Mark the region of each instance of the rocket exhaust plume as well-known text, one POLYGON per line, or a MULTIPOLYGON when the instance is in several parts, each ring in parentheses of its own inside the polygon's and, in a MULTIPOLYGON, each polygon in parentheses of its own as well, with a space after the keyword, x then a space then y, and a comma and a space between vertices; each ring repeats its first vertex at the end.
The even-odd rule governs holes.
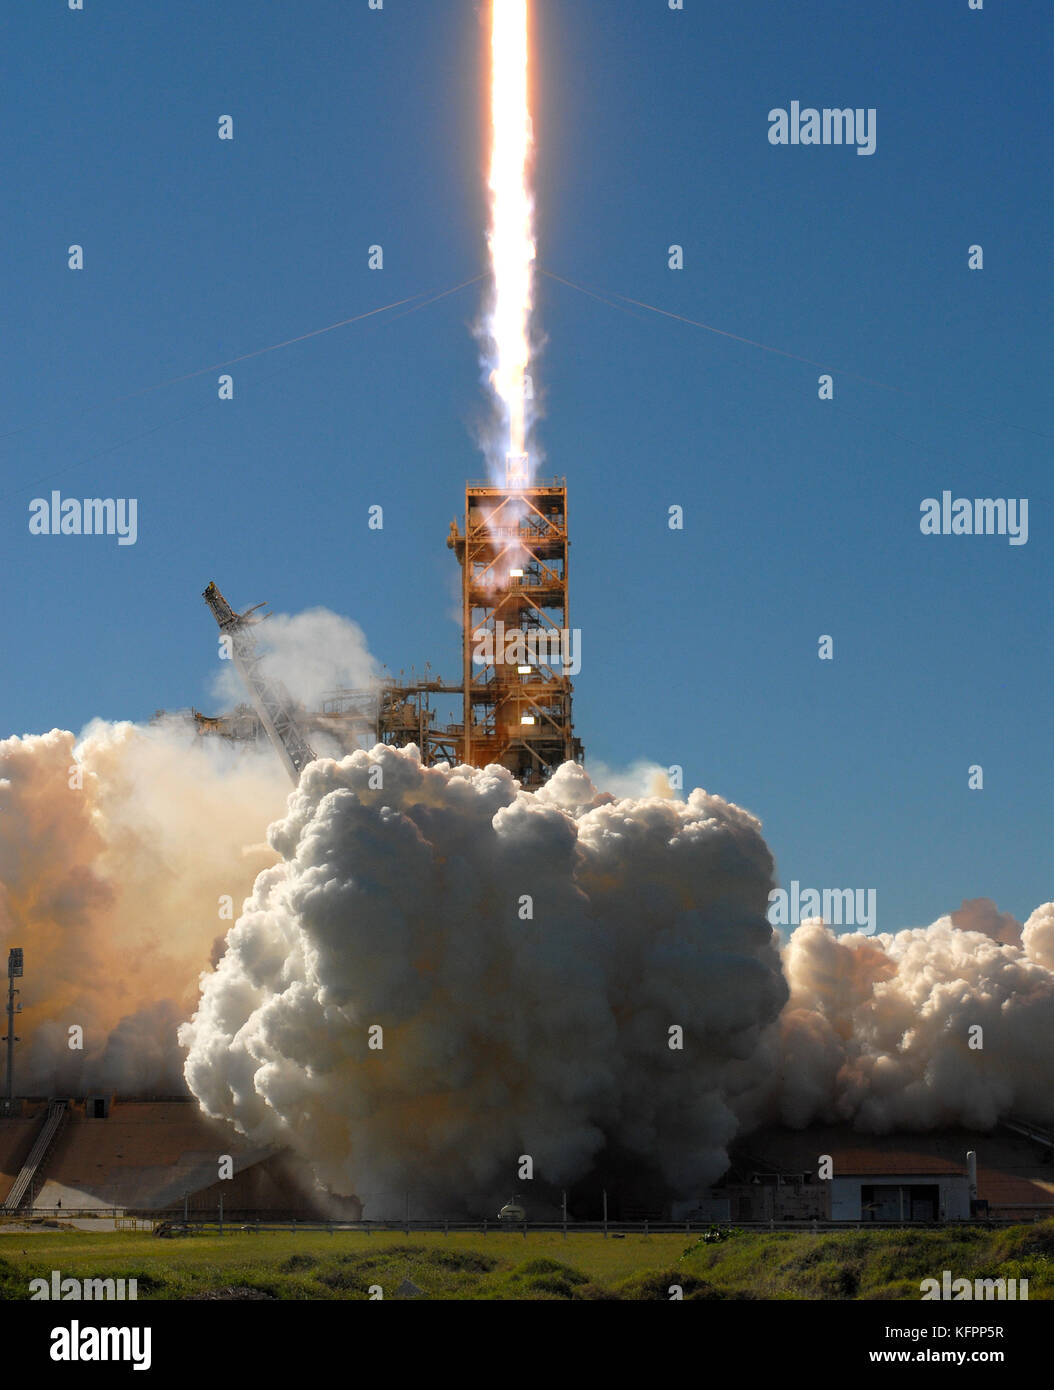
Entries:
POLYGON ((535 794, 523 792, 505 768, 423 767, 416 749, 378 748, 307 767, 285 818, 269 834, 283 861, 262 872, 215 972, 204 977, 200 1009, 180 1034, 189 1051, 185 1075, 207 1114, 232 1120, 256 1141, 296 1147, 331 1191, 359 1196, 371 1218, 396 1214, 410 1189, 418 1210, 442 1214, 482 1199, 484 1212, 528 1153, 541 1180, 559 1185, 583 1177, 607 1144, 654 1165, 671 1188, 688 1190, 721 1174, 737 1123, 731 1099, 753 1081, 748 1062, 788 996, 766 911, 773 864, 754 817, 717 797, 695 790, 685 803, 655 798, 625 801, 598 794, 581 767, 568 762, 535 794), (682 1029, 689 1045, 671 1047, 671 1030, 682 1029))
POLYGON ((870 938, 803 922, 780 953, 766 917, 773 865, 756 819, 702 790, 674 802, 645 765, 623 778, 622 799, 596 793, 582 768, 569 763, 535 794, 522 792, 504 769, 423 768, 415 750, 381 749, 311 764, 293 797, 275 757, 188 741, 185 727, 98 724, 78 738, 63 732, 0 741, 0 960, 12 944, 26 947, 26 975, 15 1078, 20 1094, 80 1095, 113 1086, 124 1096, 181 1089, 180 1020, 195 1016, 182 1030, 187 1082, 207 1112, 230 1120, 257 1139, 297 1149, 331 1191, 360 1195, 374 1217, 411 1187, 425 1209, 445 1215, 473 1194, 500 1192, 520 1154, 533 1154, 539 1176, 564 1184, 586 1176, 605 1146, 650 1160, 677 1195, 691 1196, 725 1169, 731 1138, 760 1124, 844 1123, 866 1132, 959 1125, 986 1128, 1005 1115, 1054 1122, 1050 1037, 1054 1034, 1054 903, 1041 905, 1023 925, 979 899, 928 926, 870 938), (371 1026, 383 1027, 383 1048, 370 1048, 371 1026), (673 1026, 683 1030, 683 1049, 668 1046, 673 1026))
MULTIPOLYGON (((16 1094, 69 1096, 112 1087, 124 1096, 184 1092, 177 1028, 199 997, 198 977, 225 949, 224 937, 260 871, 277 857, 263 840, 266 824, 284 811, 289 785, 271 748, 193 737, 185 720, 174 717, 145 726, 95 720, 78 736, 61 730, 0 740, 0 959, 11 946, 24 947, 26 968, 15 1058, 16 1094)), ((377 669, 358 627, 320 608, 294 617, 275 615, 264 660, 267 673, 289 681, 295 693, 311 700, 345 676, 367 683, 377 669)))
POLYGON ((501 414, 499 460, 504 466, 507 486, 529 483, 527 394, 536 248, 533 223, 534 208, 529 179, 533 135, 529 106, 528 75, 529 63, 528 0, 492 0, 490 108, 491 112, 491 151, 488 183, 491 211, 488 242, 493 283, 491 305, 485 321, 485 368, 501 414))
POLYGON ((260 869, 276 856, 261 840, 261 821, 280 812, 289 788, 271 751, 240 755, 216 742, 193 742, 177 721, 148 728, 95 721, 80 737, 61 731, 0 741, 0 948, 24 946, 27 964, 14 1072, 17 1095, 84 1095, 88 1090, 116 1088, 122 1095, 171 1094, 184 1090, 175 1029, 193 1006, 199 974, 222 947, 223 936, 260 869))
POLYGON ((801 923, 783 951, 783 970, 791 996, 769 1041, 779 1078, 774 1106, 781 1121, 799 1127, 812 1122, 849 1123, 862 1132, 923 1131, 952 1125, 987 1130, 1008 1114, 1048 1125, 1054 1117, 1049 1040, 1054 1032, 1054 904, 1041 905, 1023 926, 988 900, 978 898, 928 926, 871 937, 854 933, 838 936, 816 919, 801 923))
POLYGON ((190 1049, 184 1076, 208 1115, 229 1119, 255 1142, 294 1147, 331 1192, 360 1197, 370 1217, 398 1216, 405 1191, 413 1190, 418 1214, 446 1215, 506 1186, 520 1155, 532 1155, 536 1177, 556 1187, 584 1180, 606 1151, 649 1164, 672 1194, 692 1197, 726 1170, 732 1138, 762 1124, 844 1123, 866 1132, 960 1124, 988 1128, 1004 1115, 1054 1119, 1048 1039, 1054 1034, 1054 904, 1039 909, 1024 927, 979 901, 929 926, 882 937, 836 936, 817 920, 800 925, 782 951, 766 914, 774 864, 754 817, 699 789, 680 802, 661 796, 599 794, 581 767, 567 763, 535 794, 523 792, 504 768, 423 767, 416 750, 377 749, 311 764, 270 839, 282 862, 263 870, 181 1040, 190 1049), (974 1024, 984 1027, 984 1049, 970 1044, 974 1024))

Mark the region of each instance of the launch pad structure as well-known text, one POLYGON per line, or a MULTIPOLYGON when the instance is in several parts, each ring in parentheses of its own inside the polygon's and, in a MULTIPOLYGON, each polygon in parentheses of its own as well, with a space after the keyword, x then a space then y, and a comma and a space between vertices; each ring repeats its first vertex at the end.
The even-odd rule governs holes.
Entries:
POLYGON ((204 594, 252 702, 216 718, 192 711, 197 734, 246 742, 269 738, 294 782, 316 754, 310 740, 335 742, 341 754, 380 744, 395 747, 418 746, 424 764, 500 765, 528 788, 538 788, 566 761, 582 762, 583 748, 572 727, 573 685, 570 674, 569 538, 566 479, 530 482, 526 456, 509 456, 505 484, 467 483, 462 524, 453 521, 446 541, 461 566, 462 666, 459 682, 431 678, 405 680, 385 679, 370 689, 341 688, 329 694, 315 711, 294 702, 281 683, 266 676, 251 628, 262 619, 253 609, 239 615, 211 582, 204 594))

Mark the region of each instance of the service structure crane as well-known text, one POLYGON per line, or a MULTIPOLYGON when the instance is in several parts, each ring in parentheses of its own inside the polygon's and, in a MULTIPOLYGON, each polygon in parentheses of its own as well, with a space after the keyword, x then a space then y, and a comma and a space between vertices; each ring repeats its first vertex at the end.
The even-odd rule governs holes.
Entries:
POLYGON ((231 658, 243 682, 262 725, 295 786, 305 767, 317 757, 298 726, 291 696, 281 682, 266 675, 263 669, 263 660, 251 628, 263 618, 251 616, 263 605, 259 604, 240 615, 233 609, 214 582, 210 582, 203 595, 223 635, 229 639, 231 658))

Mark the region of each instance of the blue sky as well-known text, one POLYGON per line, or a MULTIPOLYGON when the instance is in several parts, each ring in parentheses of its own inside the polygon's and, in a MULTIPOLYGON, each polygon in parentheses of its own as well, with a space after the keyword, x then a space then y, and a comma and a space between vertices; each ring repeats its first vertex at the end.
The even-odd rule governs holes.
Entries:
MULTIPOLYGON (((818 368, 639 309, 606 305, 546 278, 538 289, 546 472, 567 476, 573 529, 572 619, 584 632, 575 721, 590 755, 613 765, 650 757, 759 814, 785 883, 877 888, 880 931, 921 922, 981 894, 1020 917, 1051 896, 1051 480, 1050 74, 1054 13, 1039 5, 968 8, 966 0, 702 4, 671 13, 663 0, 535 0, 539 264, 590 289, 629 296, 825 365, 835 376, 835 400, 818 401, 818 368), (877 110, 877 151, 769 145, 767 113, 792 103, 877 110), (921 536, 919 502, 942 493, 1029 499, 1030 538, 921 536), (667 507, 685 507, 685 532, 668 531, 667 507), (834 636, 835 661, 817 660, 819 635, 834 636), (984 766, 984 791, 967 790, 969 765, 984 766), (966 268, 970 245, 984 246, 984 271, 966 268), (670 271, 666 251, 683 244, 686 269, 670 271)), ((0 527, 7 627, 0 733, 35 732, 210 702, 217 644, 200 592, 211 578, 241 607, 264 598, 282 612, 323 604, 357 620, 388 667, 458 671, 457 567, 444 541, 467 479, 483 474, 473 429, 486 410, 471 331, 480 285, 409 314, 380 316, 238 364, 233 401, 219 402, 215 372, 150 387, 408 296, 449 289, 485 269, 483 17, 472 0, 311 0, 307 3, 87 0, 82 13, 50 0, 7 16, 5 93, 0 527), (28 503, 55 487, 66 496, 137 497, 139 541, 29 535, 28 503), (366 529, 371 503, 386 507, 383 533, 366 529), (71 243, 84 245, 84 271, 66 268, 71 243), (233 115, 235 140, 217 140, 219 115, 233 115), (367 269, 372 243, 384 245, 385 270, 367 269)))

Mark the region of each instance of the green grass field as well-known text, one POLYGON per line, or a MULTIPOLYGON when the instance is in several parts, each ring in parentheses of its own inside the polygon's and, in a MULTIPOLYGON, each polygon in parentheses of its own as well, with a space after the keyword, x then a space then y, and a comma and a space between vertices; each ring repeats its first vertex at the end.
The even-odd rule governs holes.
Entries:
POLYGON ((380 1286, 389 1300, 406 1279, 435 1300, 668 1300, 670 1285, 680 1285, 685 1299, 920 1299, 919 1282, 949 1269, 955 1278, 1028 1278, 1030 1300, 1054 1298, 1054 1225, 1053 1221, 1001 1230, 963 1229, 821 1233, 736 1233, 716 1244, 670 1234, 605 1239, 599 1234, 529 1233, 460 1234, 269 1233, 160 1239, 148 1233, 93 1233, 71 1230, 38 1235, 0 1230, 0 1300, 29 1298, 28 1280, 59 1270, 65 1278, 136 1277, 139 1299, 238 1298, 333 1300, 369 1298, 371 1286, 380 1286))

